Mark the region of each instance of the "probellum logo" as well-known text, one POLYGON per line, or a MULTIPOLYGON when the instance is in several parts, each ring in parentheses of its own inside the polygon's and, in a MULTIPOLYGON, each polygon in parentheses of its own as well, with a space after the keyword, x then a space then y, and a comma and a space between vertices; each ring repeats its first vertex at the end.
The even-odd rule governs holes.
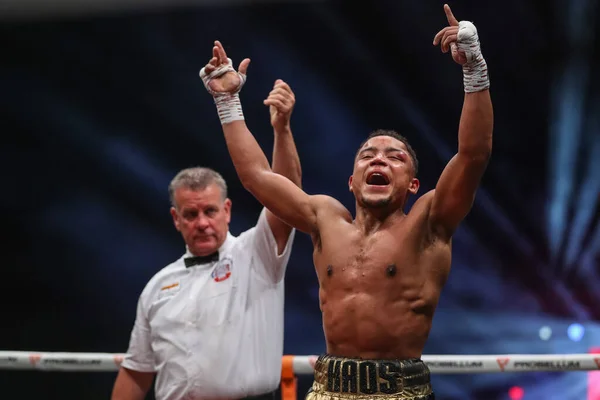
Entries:
POLYGON ((30 364, 34 366, 35 367, 37 367, 37 365, 41 359, 41 355, 39 354, 30 354, 29 357, 30 364))
POLYGON ((508 358, 499 358, 497 359, 497 363, 499 366, 501 371, 504 372, 505 370, 506 365, 509 363, 510 359, 508 358))

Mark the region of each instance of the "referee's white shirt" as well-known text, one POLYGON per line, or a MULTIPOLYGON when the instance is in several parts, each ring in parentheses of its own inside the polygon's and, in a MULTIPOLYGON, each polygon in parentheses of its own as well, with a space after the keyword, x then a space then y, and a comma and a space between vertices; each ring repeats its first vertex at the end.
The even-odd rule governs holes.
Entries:
POLYGON ((276 389, 280 381, 283 347, 284 277, 296 230, 291 231, 285 250, 278 256, 276 241, 268 224, 264 208, 255 226, 236 237, 229 233, 219 252, 219 261, 186 268, 183 259, 192 256, 189 252, 157 273, 148 283, 139 298, 135 323, 131 335, 129 347, 122 366, 135 371, 156 372, 155 395, 158 400, 235 399, 269 392, 276 389))

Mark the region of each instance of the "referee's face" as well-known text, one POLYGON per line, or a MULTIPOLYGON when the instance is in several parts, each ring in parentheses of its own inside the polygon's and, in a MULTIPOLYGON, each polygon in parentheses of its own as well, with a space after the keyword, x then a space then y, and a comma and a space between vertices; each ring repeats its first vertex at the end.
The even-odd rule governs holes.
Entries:
POLYGON ((191 253, 197 256, 208 255, 218 250, 226 239, 230 221, 231 201, 227 199, 223 200, 220 188, 214 183, 201 190, 194 190, 183 187, 178 188, 173 195, 177 208, 171 208, 171 213, 176 228, 181 234, 191 253))

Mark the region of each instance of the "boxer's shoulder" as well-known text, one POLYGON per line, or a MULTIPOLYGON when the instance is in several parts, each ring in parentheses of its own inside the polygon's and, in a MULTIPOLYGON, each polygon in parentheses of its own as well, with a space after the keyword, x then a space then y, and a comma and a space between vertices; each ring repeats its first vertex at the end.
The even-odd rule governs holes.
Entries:
POLYGON ((326 195, 315 195, 310 197, 314 207, 317 212, 317 217, 320 219, 326 219, 340 217, 352 222, 352 217, 349 211, 341 202, 334 198, 330 196, 326 195))
POLYGON ((410 214, 416 215, 417 214, 428 214, 434 199, 435 189, 432 189, 424 194, 416 200, 413 206, 411 207, 410 214))

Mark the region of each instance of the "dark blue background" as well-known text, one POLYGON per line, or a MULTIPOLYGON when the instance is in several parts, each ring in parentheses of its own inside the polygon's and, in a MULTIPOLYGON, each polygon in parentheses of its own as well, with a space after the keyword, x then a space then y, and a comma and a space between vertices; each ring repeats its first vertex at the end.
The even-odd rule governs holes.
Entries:
MULTIPOLYGON (((238 234, 254 224, 261 206, 241 187, 227 152, 215 107, 197 75, 210 56, 213 39, 221 39, 235 64, 245 57, 253 58, 241 97, 248 124, 270 158, 273 137, 264 100, 277 77, 288 81, 298 97, 292 124, 302 163, 306 192, 332 194, 354 211, 353 196, 346 190, 356 148, 371 129, 394 128, 408 137, 421 159, 421 194, 432 188, 457 146, 457 129, 463 100, 461 68, 432 44, 434 34, 446 24, 441 2, 404 1, 320 2, 177 8, 46 20, 3 21, 0 31, 0 86, 3 262, 1 349, 6 350, 125 352, 139 294, 150 277, 185 251, 169 215, 167 184, 179 169, 199 164, 217 169, 228 180, 233 206, 232 232, 238 234)), ((577 353, 599 345, 600 181, 600 68, 598 0, 507 2, 458 1, 451 4, 457 18, 475 21, 490 70, 495 119, 493 155, 473 209, 455 236, 453 268, 436 315, 426 354, 577 353), (566 328, 577 321, 586 328, 582 341, 570 341, 566 328), (552 339, 543 342, 537 334, 542 325, 552 328, 552 339)), ((510 386, 523 386, 526 399, 585 399, 586 373, 549 374, 436 375, 433 381, 441 399, 506 399, 510 386)), ((289 354, 316 354, 325 350, 309 238, 298 235, 287 274, 285 351, 289 354)), ((0 371, 2 399, 108 399, 115 373, 57 373, 0 371)), ((310 376, 300 379, 302 393, 309 386, 310 376)))

